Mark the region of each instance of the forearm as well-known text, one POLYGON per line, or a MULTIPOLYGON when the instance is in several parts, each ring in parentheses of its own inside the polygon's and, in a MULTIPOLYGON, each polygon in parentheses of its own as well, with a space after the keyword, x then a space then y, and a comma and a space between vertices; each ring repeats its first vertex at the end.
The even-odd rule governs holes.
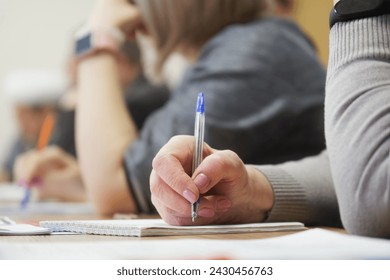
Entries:
POLYGON ((130 197, 123 169, 123 158, 125 150, 137 136, 137 130, 126 109, 123 98, 123 94, 120 85, 118 71, 115 59, 112 55, 102 53, 91 58, 86 59, 80 63, 78 71, 78 93, 77 114, 76 121, 77 133, 76 137, 80 166, 84 181, 100 211, 107 214, 117 211, 134 211, 135 207, 130 197), (115 205, 122 208, 113 209, 115 205), (114 205, 108 205, 111 200, 114 205), (107 200, 108 195, 111 199, 107 200))
POLYGON ((390 223, 389 219, 390 207, 390 157, 390 79, 390 66, 388 62, 390 58, 390 15, 337 24, 331 30, 329 70, 328 74, 325 113, 326 125, 326 135, 332 173, 339 202, 342 221, 347 230, 353 233, 373 236, 390 237, 390 223))

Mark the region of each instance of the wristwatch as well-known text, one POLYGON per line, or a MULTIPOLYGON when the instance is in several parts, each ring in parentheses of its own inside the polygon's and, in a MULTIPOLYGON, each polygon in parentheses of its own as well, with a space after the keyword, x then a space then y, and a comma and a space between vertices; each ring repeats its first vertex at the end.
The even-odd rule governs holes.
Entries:
POLYGON ((390 13, 390 0, 339 0, 334 7, 331 12, 330 17, 330 28, 332 28, 335 23, 370 17, 382 15, 390 13))
POLYGON ((100 28, 90 29, 83 26, 75 35, 75 44, 74 53, 78 61, 83 58, 102 51, 106 51, 114 54, 115 55, 119 54, 123 45, 125 41, 125 37, 122 31, 117 28, 100 28))

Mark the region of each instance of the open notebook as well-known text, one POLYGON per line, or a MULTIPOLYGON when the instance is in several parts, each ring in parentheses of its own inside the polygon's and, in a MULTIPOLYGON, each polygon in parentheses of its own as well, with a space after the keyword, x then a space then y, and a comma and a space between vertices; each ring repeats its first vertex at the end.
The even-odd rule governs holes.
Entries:
POLYGON ((147 236, 162 236, 185 235, 214 234, 229 233, 240 233, 281 231, 300 230, 305 229, 304 224, 297 222, 271 223, 257 223, 247 224, 225 225, 199 226, 172 226, 166 223, 161 219, 136 219, 132 220, 85 220, 63 221, 41 221, 39 226, 50 229, 53 232, 73 232, 87 234, 112 235, 119 236, 134 236, 138 237, 147 236))

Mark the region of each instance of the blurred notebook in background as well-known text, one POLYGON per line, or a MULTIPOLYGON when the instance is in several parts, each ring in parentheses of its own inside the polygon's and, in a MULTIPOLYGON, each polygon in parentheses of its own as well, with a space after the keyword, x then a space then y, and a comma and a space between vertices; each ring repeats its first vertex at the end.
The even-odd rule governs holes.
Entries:
POLYGON ((0 216, 0 236, 5 235, 38 235, 49 234, 51 233, 49 229, 43 228, 28 224, 18 224, 14 221, 6 216, 0 216))
POLYGON ((20 202, 23 197, 24 193, 24 188, 12 183, 0 183, 0 203, 4 204, 5 203, 20 202))
POLYGON ((51 200, 41 201, 37 200, 34 194, 32 196, 31 203, 27 204, 25 208, 21 208, 21 202, 25 193, 25 189, 22 187, 12 183, 6 184, 2 183, 0 186, 0 215, 4 215, 12 217, 17 217, 23 219, 27 217, 35 217, 35 215, 71 215, 75 214, 84 215, 96 214, 95 210, 93 206, 90 202, 66 202, 51 200))
POLYGON ((50 230, 42 227, 39 227, 28 224, 18 224, 4 225, 0 224, 0 236, 4 235, 8 236, 12 236, 17 235, 17 236, 22 235, 42 235, 51 234, 50 230))

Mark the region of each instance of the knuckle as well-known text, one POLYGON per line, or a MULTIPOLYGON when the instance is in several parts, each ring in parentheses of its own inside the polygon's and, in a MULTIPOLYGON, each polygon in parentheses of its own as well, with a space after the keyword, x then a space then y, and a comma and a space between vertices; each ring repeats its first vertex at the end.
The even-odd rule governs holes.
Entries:
POLYGON ((55 146, 51 146, 48 148, 49 153, 54 157, 58 157, 61 156, 62 152, 62 151, 59 147, 55 146))
POLYGON ((151 196, 151 201, 152 203, 158 211, 159 213, 161 209, 160 208, 158 201, 154 195, 153 192, 151 196))
POLYGON ((152 162, 152 166, 154 170, 160 170, 160 168, 164 166, 164 165, 167 160, 167 155, 163 153, 159 152, 154 158, 152 162))
POLYGON ((234 168, 234 169, 239 167, 243 165, 243 163, 242 161, 236 153, 230 150, 224 150, 219 153, 220 161, 221 166, 222 164, 222 168, 229 168, 227 167, 234 168))
POLYGON ((152 196, 159 198, 162 198, 162 196, 164 193, 163 189, 163 185, 160 179, 155 177, 156 178, 151 178, 150 183, 150 189, 152 196))
POLYGON ((176 135, 172 137, 171 138, 168 142, 170 144, 181 143, 188 140, 188 139, 192 139, 194 137, 187 135, 176 135))

